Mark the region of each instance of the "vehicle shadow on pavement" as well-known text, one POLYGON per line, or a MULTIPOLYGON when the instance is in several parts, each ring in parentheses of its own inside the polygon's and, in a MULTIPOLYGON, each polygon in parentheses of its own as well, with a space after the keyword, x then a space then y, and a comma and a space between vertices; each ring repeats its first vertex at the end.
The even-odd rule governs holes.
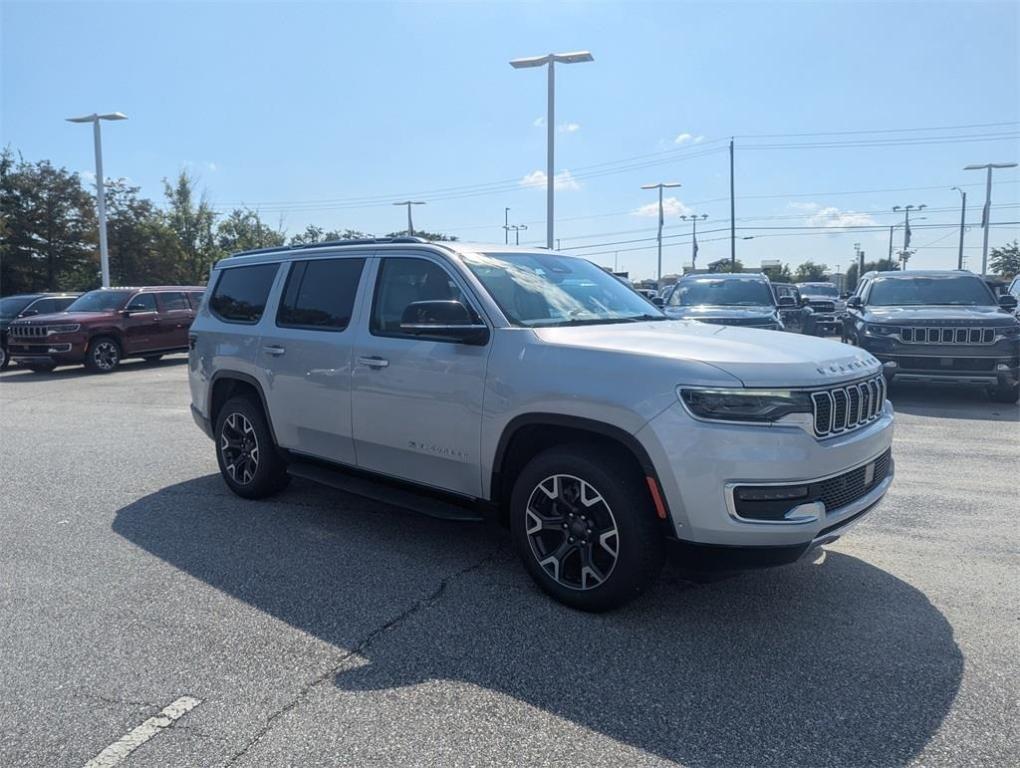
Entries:
POLYGON ((4 384, 36 384, 51 381, 70 380, 85 377, 101 377, 105 375, 115 376, 121 373, 144 369, 149 370, 164 368, 176 368, 187 363, 189 358, 185 355, 175 355, 151 362, 137 359, 131 359, 121 362, 116 370, 109 374, 93 373, 81 365, 75 366, 60 367, 50 372, 34 372, 16 365, 9 366, 0 376, 0 381, 4 384))
MULTIPOLYGON (((391 692, 431 680, 461 681, 505 695, 627 745, 690 766, 900 766, 911 762, 938 729, 960 686, 964 662, 949 623, 921 592, 879 568, 834 550, 786 568, 748 573, 706 585, 693 585, 668 568, 654 591, 624 609, 601 615, 584 614, 554 603, 535 588, 507 547, 506 536, 483 526, 436 521, 298 482, 272 502, 247 503, 228 495, 217 476, 206 476, 163 489, 119 510, 112 528, 125 539, 213 587, 352 654, 338 670, 334 682, 341 693, 391 692)), ((497 732, 512 725, 477 707, 452 715, 464 720, 491 717, 493 722, 471 724, 497 732)))
POLYGON ((988 398, 984 387, 976 385, 928 385, 895 381, 889 389, 888 396, 897 412, 927 417, 1014 422, 1020 421, 1020 405, 993 402, 988 398))

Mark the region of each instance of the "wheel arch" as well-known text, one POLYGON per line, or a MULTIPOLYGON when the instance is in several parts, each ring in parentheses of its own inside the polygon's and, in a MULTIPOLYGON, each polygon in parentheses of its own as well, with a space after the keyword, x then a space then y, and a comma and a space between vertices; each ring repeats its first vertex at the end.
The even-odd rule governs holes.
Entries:
POLYGON ((220 408, 234 395, 247 394, 254 394, 261 407, 274 443, 278 445, 277 439, 266 397, 261 385, 256 378, 248 374, 231 370, 219 370, 213 376, 210 382, 207 407, 210 427, 215 430, 220 408))
POLYGON ((582 441, 589 442, 594 441, 616 449, 627 456, 646 481, 651 499, 659 519, 669 519, 669 511, 653 464, 647 452, 634 435, 617 426, 587 418, 551 413, 531 413, 517 416, 506 425, 499 439, 493 461, 489 497, 498 509, 501 521, 506 521, 514 480, 527 461, 540 451, 553 446, 582 441))

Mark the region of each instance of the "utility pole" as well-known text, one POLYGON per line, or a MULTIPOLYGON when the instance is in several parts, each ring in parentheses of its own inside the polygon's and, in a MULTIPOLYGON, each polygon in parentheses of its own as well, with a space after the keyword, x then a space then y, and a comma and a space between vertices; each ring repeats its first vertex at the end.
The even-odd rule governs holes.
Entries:
POLYGON ((982 218, 982 225, 984 229, 983 237, 982 256, 982 268, 981 273, 983 277, 987 275, 987 263, 990 217, 992 178, 992 173, 993 169, 1003 169, 1016 167, 1018 163, 991 163, 982 165, 968 165, 963 170, 972 170, 987 169, 986 186, 986 200, 984 206, 982 218))
POLYGON ((855 253, 855 258, 858 264, 858 280, 863 273, 864 269, 864 257, 865 253, 860 248, 860 242, 854 243, 855 253))
POLYGON ((734 141, 732 136, 729 145, 730 173, 730 196, 731 248, 731 271, 736 271, 736 263, 735 210, 734 187, 734 141))
POLYGON ((505 244, 508 244, 509 228, 508 220, 508 216, 510 208, 505 206, 505 222, 504 226, 505 234, 505 244))
POLYGON ((963 270, 963 256, 965 229, 965 224, 967 193, 955 186, 950 188, 959 192, 962 200, 961 205, 961 213, 959 239, 958 260, 957 270, 963 270))
POLYGON ((659 182, 661 183, 641 185, 641 189, 658 189, 658 226, 657 243, 658 247, 657 270, 657 287, 661 287, 662 269, 662 233, 664 221, 663 194, 663 188, 676 188, 682 185, 676 182, 659 182))
POLYGON ((906 266, 909 259, 912 254, 908 251, 911 239, 911 232, 909 224, 909 217, 911 209, 920 211, 927 207, 924 203, 920 205, 894 206, 891 210, 896 211, 904 210, 904 239, 903 248, 900 254, 901 270, 906 270, 906 266))
POLYGON ((425 205, 426 203, 422 201, 407 200, 407 201, 392 203, 396 206, 407 206, 407 233, 408 237, 413 237, 414 233, 411 210, 411 207, 415 205, 425 205))
POLYGON ((681 219, 686 220, 690 218, 692 222, 692 270, 696 268, 696 261, 698 250, 698 246, 696 236, 696 224, 698 219, 700 218, 704 220, 708 218, 707 214, 698 215, 693 214, 689 216, 681 216, 681 219))

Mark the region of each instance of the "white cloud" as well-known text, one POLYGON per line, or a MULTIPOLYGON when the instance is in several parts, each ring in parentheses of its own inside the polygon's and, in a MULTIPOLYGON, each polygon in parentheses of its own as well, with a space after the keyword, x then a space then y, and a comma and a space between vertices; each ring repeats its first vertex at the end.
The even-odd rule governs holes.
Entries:
MULTIPOLYGON (((684 215, 690 215, 693 211, 676 197, 671 196, 663 199, 663 213, 665 218, 677 218, 684 215)), ((656 200, 633 211, 633 215, 645 217, 658 217, 658 203, 656 200)))
POLYGON ((79 175, 84 182, 88 184, 95 184, 96 180, 96 175, 94 171, 89 170, 79 171, 79 175))
POLYGON ((704 135, 698 135, 696 136, 688 132, 684 132, 675 137, 674 142, 676 144, 695 143, 693 144, 701 143, 704 139, 704 135))
MULTIPOLYGON (((563 190, 577 190, 581 188, 581 184, 573 177, 570 171, 566 169, 554 175, 554 189, 558 191, 563 190)), ((536 170, 523 177, 519 184, 523 187, 545 189, 547 185, 547 176, 545 172, 541 170, 536 170)))
POLYGON ((835 228, 857 226, 873 226, 877 223, 871 215, 863 212, 842 210, 834 206, 826 206, 816 203, 791 202, 788 207, 810 214, 807 220, 809 226, 829 228, 835 228))
POLYGON ((215 172, 219 169, 218 168, 217 164, 214 162, 208 162, 207 167, 211 172, 215 172))
POLYGON ((544 127, 546 124, 545 118, 540 116, 533 121, 532 125, 539 128, 544 127))
POLYGON ((557 128, 558 131, 562 133, 570 133, 577 132, 581 127, 579 123, 573 122, 567 122, 569 123, 560 124, 557 128))

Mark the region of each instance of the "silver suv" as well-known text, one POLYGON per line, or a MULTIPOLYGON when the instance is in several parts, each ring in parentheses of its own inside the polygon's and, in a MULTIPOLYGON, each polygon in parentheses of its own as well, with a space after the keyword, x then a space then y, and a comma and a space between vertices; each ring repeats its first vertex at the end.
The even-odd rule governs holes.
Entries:
POLYGON ((607 610, 639 594, 655 578, 669 549, 690 570, 781 564, 837 538, 878 503, 891 484, 893 415, 877 360, 864 350, 821 339, 669 319, 647 299, 588 261, 547 251, 394 238, 250 252, 222 260, 215 268, 191 334, 189 373, 194 420, 214 441, 223 479, 236 494, 253 500, 279 492, 292 474, 442 517, 492 517, 506 524, 527 570, 543 590, 564 603, 587 610, 607 610))

